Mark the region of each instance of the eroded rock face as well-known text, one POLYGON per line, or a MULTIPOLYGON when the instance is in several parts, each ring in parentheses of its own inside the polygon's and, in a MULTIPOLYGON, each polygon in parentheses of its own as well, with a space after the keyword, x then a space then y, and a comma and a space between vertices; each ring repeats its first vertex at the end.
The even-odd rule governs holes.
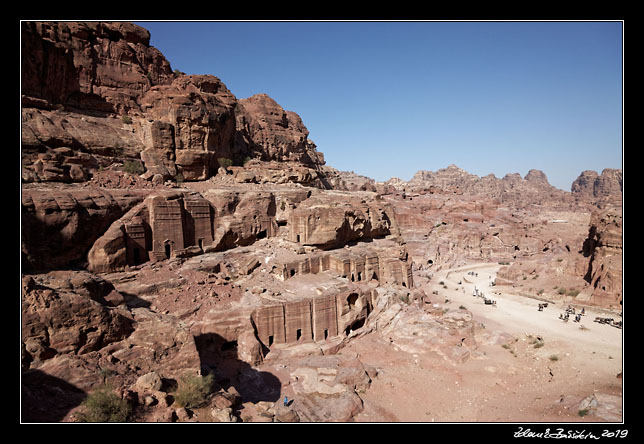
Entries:
POLYGON ((299 184, 309 187, 314 187, 322 189, 327 189, 331 187, 324 173, 317 169, 294 162, 277 162, 273 161, 267 162, 249 161, 242 167, 233 166, 226 169, 227 173, 231 175, 232 180, 236 183, 241 183, 262 184, 266 183, 277 184, 286 184, 290 183, 299 184))
POLYGON ((399 234, 392 208, 381 201, 362 202, 358 197, 343 196, 347 199, 341 203, 335 202, 331 203, 332 195, 327 195, 319 198, 315 197, 306 201, 291 213, 289 219, 289 240, 304 245, 311 245, 323 249, 335 248, 351 241, 399 234))
POLYGON ((530 170, 523 179, 518 173, 507 174, 501 179, 497 178, 492 174, 482 177, 469 173, 455 165, 451 165, 435 172, 422 170, 418 171, 409 182, 393 179, 384 183, 399 191, 443 193, 467 196, 476 196, 495 199, 518 208, 536 204, 561 205, 571 206, 575 200, 571 195, 550 185, 545 174, 538 170, 530 170))
POLYGON ((29 102, 41 104, 45 107, 51 107, 59 104, 72 106, 86 110, 119 113, 138 108, 137 100, 151 85, 169 82, 174 76, 168 62, 159 51, 149 45, 150 35, 148 31, 131 23, 121 22, 21 22, 22 50, 22 94, 45 102, 29 102))
MULTIPOLYGON (((599 305, 620 307, 622 299, 623 250, 622 227, 622 212, 620 207, 594 211, 590 223, 588 237, 584 243, 584 255, 589 257, 588 268, 584 278, 593 287, 588 298, 599 305)), ((582 299, 587 295, 581 295, 582 299)))
POLYGON ((256 239, 274 236, 277 230, 275 215, 275 199, 272 193, 252 192, 239 192, 224 190, 211 190, 203 196, 197 193, 175 191, 152 194, 120 219, 114 222, 104 234, 96 240, 88 255, 88 269, 97 272, 116 271, 130 265, 136 265, 150 260, 155 261, 178 257, 188 257, 210 251, 221 251, 238 246, 251 245, 256 239))
POLYGON ((116 220, 137 203, 143 200, 144 194, 135 192, 116 190, 110 191, 81 189, 77 190, 44 192, 40 190, 23 189, 22 196, 22 263, 25 269, 52 269, 65 267, 76 261, 84 261, 88 250, 94 242, 109 226, 111 222, 116 220))
POLYGON ((292 378, 296 381, 293 385, 293 390, 297 399, 297 404, 292 407, 297 413, 300 422, 344 422, 351 421, 354 416, 362 410, 363 404, 356 391, 365 390, 369 387, 371 380, 364 366, 358 359, 339 355, 332 356, 313 356, 301 359, 293 363, 295 370, 291 372, 292 378))
POLYGON ((237 118, 238 144, 246 145, 252 156, 268 161, 291 161, 310 166, 324 165, 324 159, 321 153, 317 152, 315 144, 308 138, 309 132, 298 115, 293 112, 285 110, 266 94, 258 94, 246 99, 239 99, 236 114, 237 118))
POLYGON ((109 344, 122 340, 134 331, 133 319, 126 310, 110 307, 105 299, 107 297, 114 300, 114 288, 108 283, 85 272, 79 272, 70 278, 68 274, 58 278, 54 275, 48 277, 46 286, 30 277, 23 278, 22 340, 25 345, 23 363, 37 363, 61 354, 84 354, 101 349, 109 344))
POLYGON ((572 194, 579 199, 585 201, 602 206, 611 205, 621 205, 622 201, 623 183, 623 175, 622 170, 614 169, 604 169, 600 175, 596 172, 591 170, 583 171, 577 179, 573 183, 571 187, 572 194))
MULTIPOLYGON (((141 100, 141 107, 152 126, 145 156, 147 169, 158 167, 157 158, 174 160, 177 170, 177 174, 181 174, 184 180, 206 180, 219 166, 217 159, 224 158, 231 159, 241 157, 232 152, 233 141, 235 133, 235 113, 236 99, 219 79, 210 75, 197 75, 191 76, 181 75, 170 84, 152 87, 141 100)), ((167 174, 174 175, 171 167, 167 174)))
MULTIPOLYGON (((86 182, 97 169, 114 163, 141 159, 145 168, 142 176, 149 180, 156 176, 164 180, 177 178, 188 181, 204 180, 215 175, 221 166, 241 165, 251 159, 291 163, 295 166, 289 174, 280 174, 280 179, 326 188, 320 168, 324 163, 323 156, 308 137, 309 133, 298 114, 286 110, 265 94, 239 100, 214 75, 186 75, 172 72, 170 65, 160 52, 149 45, 149 31, 129 23, 24 22, 22 26, 23 56, 22 76, 23 112, 23 182, 57 181, 62 182, 86 182)), ((240 182, 273 180, 265 168, 238 177, 240 182)))

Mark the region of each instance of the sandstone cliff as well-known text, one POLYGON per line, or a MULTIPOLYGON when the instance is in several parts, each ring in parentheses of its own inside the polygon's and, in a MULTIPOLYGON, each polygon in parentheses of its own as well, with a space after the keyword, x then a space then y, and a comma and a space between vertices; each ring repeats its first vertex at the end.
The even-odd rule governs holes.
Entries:
POLYGON ((600 176, 597 172, 590 170, 583 171, 573 183, 570 188, 573 196, 580 200, 592 203, 599 206, 614 205, 621 206, 622 202, 623 184, 623 174, 621 169, 604 169, 600 176))
POLYGON ((589 258, 587 271, 584 278, 591 286, 590 292, 580 295, 580 298, 588 300, 596 304, 620 308, 623 294, 623 240, 622 209, 618 207, 594 211, 590 220, 588 236, 583 245, 584 256, 589 258))
POLYGON ((95 241, 110 225, 138 203, 146 196, 140 192, 123 190, 63 190, 23 189, 21 211, 22 223, 21 230, 22 264, 26 271, 63 268, 75 264, 81 264, 85 261, 87 252, 95 241))
MULTIPOLYGON (((323 156, 308 137, 309 133, 298 114, 285 110, 265 93, 238 100, 217 77, 210 75, 185 75, 171 70, 170 64, 158 50, 150 45, 149 31, 129 23, 23 22, 22 27, 22 182, 84 182, 98 170, 116 162, 142 161, 144 179, 204 180, 216 174, 221 166, 241 165, 251 159, 295 163, 322 175, 323 156)), ((324 182, 317 180, 312 185, 325 187, 324 182)))
POLYGON ((518 208, 536 204, 560 205, 568 207, 575 201, 571 195, 550 185, 545 174, 539 170, 530 170, 523 179, 518 173, 508 174, 499 179, 492 174, 483 177, 479 177, 464 170, 455 165, 451 165, 435 172, 423 170, 418 171, 409 182, 405 182, 397 178, 393 178, 383 184, 396 190, 411 192, 428 191, 434 193, 448 193, 497 199, 501 202, 506 203, 518 208))

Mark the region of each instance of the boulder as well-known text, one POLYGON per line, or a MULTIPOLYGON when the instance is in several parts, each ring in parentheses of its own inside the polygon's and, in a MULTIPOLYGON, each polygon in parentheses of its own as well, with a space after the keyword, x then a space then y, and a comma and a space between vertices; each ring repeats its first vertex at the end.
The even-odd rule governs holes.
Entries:
POLYGON ((22 317, 22 339, 30 363, 38 363, 58 355, 71 353, 80 355, 99 350, 108 345, 123 340, 134 331, 134 322, 130 314, 125 310, 109 307, 98 302, 102 298, 98 291, 93 298, 76 291, 63 279, 53 279, 45 285, 27 277, 23 282, 22 317))
POLYGON ((139 377, 136 382, 136 387, 144 391, 156 391, 160 390, 162 386, 162 382, 161 378, 157 373, 153 371, 139 377))

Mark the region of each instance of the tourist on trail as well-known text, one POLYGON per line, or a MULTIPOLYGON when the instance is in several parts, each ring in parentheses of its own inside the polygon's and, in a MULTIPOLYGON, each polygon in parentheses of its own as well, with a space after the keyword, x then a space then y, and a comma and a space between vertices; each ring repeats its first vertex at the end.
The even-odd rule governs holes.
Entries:
POLYGON ((283 404, 284 402, 284 406, 288 406, 288 399, 285 395, 284 399, 283 404))

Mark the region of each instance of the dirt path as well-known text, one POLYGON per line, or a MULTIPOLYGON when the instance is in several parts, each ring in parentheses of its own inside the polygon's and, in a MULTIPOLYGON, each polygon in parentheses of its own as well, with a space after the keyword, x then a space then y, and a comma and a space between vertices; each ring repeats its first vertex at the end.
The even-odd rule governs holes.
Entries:
POLYGON ((551 303, 542 312, 538 311, 539 300, 513 295, 502 287, 493 287, 489 284, 494 281, 499 265, 491 264, 483 264, 438 273, 433 281, 444 281, 450 289, 458 287, 465 290, 445 291, 445 295, 456 304, 462 304, 473 313, 474 317, 512 334, 520 334, 526 332, 540 332, 551 339, 567 343, 586 352, 600 352, 608 354, 621 362, 622 341, 621 343, 622 330, 608 325, 594 323, 595 316, 607 316, 589 307, 579 323, 573 322, 574 316, 566 323, 559 319, 559 315, 565 311, 567 304, 559 305, 551 303), (485 305, 483 299, 471 296, 475 288, 484 293, 486 297, 497 301, 496 307, 485 305), (468 271, 476 272, 478 276, 467 275, 468 271), (473 282, 468 284, 465 279, 473 282), (459 280, 462 284, 458 285, 459 280))
POLYGON ((615 376, 622 371, 622 330, 593 322, 595 316, 606 316, 587 309, 582 321, 565 323, 558 318, 565 308, 551 304, 542 311, 538 311, 539 301, 511 294, 501 287, 490 287, 499 266, 495 264, 483 264, 438 272, 431 284, 423 287, 433 302, 451 310, 464 306, 471 312, 477 325, 477 345, 472 350, 471 358, 460 364, 452 365, 433 352, 414 355, 398 350, 376 334, 368 335, 353 342, 343 353, 357 353, 362 361, 377 368, 379 373, 368 390, 360 395, 364 402, 364 411, 354 419, 364 422, 566 422, 607 421, 621 414, 622 379, 615 376), (579 407, 581 400, 595 393, 607 394, 621 404, 608 406, 612 417, 582 416, 579 407), (487 296, 497 301, 496 306, 485 305, 483 299, 472 296, 475 286, 487 296), (468 270, 479 274, 467 275, 468 270), (438 289, 438 296, 431 293, 438 289))

